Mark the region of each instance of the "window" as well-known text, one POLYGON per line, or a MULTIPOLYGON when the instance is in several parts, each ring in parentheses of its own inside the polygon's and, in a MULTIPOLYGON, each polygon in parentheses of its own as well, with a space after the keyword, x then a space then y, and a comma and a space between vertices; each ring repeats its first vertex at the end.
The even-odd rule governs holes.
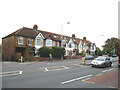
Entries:
POLYGON ((94 50, 94 46, 92 46, 92 50, 94 50))
POLYGON ((24 45, 23 44, 23 37, 19 36, 21 37, 18 37, 18 44, 24 45))
POLYGON ((55 41, 53 41, 53 46, 55 46, 55 41))
POLYGON ((37 45, 41 46, 42 44, 43 46, 43 41, 42 38, 38 37, 37 37, 37 43, 36 41, 37 45))
POLYGON ((46 46, 52 46, 52 40, 48 39, 46 41, 46 46))
POLYGON ((66 42, 67 41, 63 40, 61 45, 63 46, 61 47, 66 47, 66 42))
POLYGON ((31 38, 29 38, 28 43, 30 46, 31 44, 31 38))
POLYGON ((69 43, 69 46, 70 48, 74 48, 74 44, 73 43, 69 43))
POLYGON ((57 42, 57 46, 59 47, 59 42, 57 42))
POLYGON ((82 48, 82 44, 79 44, 80 48, 81 50, 82 48))

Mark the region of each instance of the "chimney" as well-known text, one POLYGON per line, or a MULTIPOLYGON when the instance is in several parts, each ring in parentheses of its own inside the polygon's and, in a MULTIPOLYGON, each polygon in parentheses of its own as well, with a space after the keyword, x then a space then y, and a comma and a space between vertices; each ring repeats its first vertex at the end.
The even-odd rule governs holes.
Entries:
POLYGON ((86 41, 86 37, 82 37, 84 38, 82 39, 86 41))
POLYGON ((33 27, 33 28, 36 32, 38 29, 38 27, 36 23, 33 27))
POLYGON ((75 34, 72 34, 72 38, 75 38, 75 34))

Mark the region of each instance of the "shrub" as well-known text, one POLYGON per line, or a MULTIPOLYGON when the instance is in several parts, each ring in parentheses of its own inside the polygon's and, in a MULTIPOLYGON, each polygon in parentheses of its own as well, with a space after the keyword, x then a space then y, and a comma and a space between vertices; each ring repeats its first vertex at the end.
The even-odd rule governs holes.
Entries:
POLYGON ((59 57, 64 56, 65 52, 65 48, 57 47, 52 47, 52 53, 53 57, 57 58, 61 58, 59 57))
POLYGON ((41 47, 39 50, 40 57, 49 57, 50 52, 51 53, 53 57, 58 58, 62 57, 61 56, 61 55, 64 56, 65 52, 65 48, 57 47, 50 47, 52 48, 45 47, 41 47))
POLYGON ((51 53, 49 48, 45 47, 41 47, 39 50, 39 53, 40 57, 49 57, 49 53, 51 53))
POLYGON ((76 55, 82 55, 82 53, 76 53, 76 55))

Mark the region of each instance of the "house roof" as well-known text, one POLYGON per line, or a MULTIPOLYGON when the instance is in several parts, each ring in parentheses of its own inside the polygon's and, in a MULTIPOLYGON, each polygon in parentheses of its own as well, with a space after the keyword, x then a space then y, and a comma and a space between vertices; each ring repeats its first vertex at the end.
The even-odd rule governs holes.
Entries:
POLYGON ((35 30, 25 27, 22 28, 4 37, 3 38, 3 39, 11 36, 18 36, 31 37, 35 38, 36 36, 39 32, 36 32, 35 30))
MULTIPOLYGON (((17 36, 30 37, 35 38, 40 32, 46 40, 47 39, 49 38, 49 37, 54 40, 57 41, 61 41, 61 35, 59 34, 54 33, 41 30, 35 30, 31 28, 24 27, 20 29, 2 38, 2 39, 12 36, 17 36)), ((77 38, 73 38, 69 36, 63 35, 62 38, 63 36, 62 41, 65 37, 66 38, 68 42, 71 38, 76 44, 78 44, 81 40, 83 44, 84 42, 84 40, 82 39, 77 38), (74 39, 75 40, 73 40, 73 39, 74 39)), ((91 42, 87 40, 86 41, 89 45, 91 42)))

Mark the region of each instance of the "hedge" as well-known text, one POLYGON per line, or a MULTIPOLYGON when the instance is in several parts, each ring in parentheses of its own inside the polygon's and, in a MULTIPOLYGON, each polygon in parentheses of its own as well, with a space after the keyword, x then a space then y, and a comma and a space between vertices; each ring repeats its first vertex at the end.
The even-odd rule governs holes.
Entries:
POLYGON ((59 47, 49 47, 51 48, 45 47, 41 47, 39 50, 40 57, 49 57, 50 52, 51 53, 53 57, 57 58, 61 58, 61 54, 63 57, 65 53, 65 48, 59 47))

